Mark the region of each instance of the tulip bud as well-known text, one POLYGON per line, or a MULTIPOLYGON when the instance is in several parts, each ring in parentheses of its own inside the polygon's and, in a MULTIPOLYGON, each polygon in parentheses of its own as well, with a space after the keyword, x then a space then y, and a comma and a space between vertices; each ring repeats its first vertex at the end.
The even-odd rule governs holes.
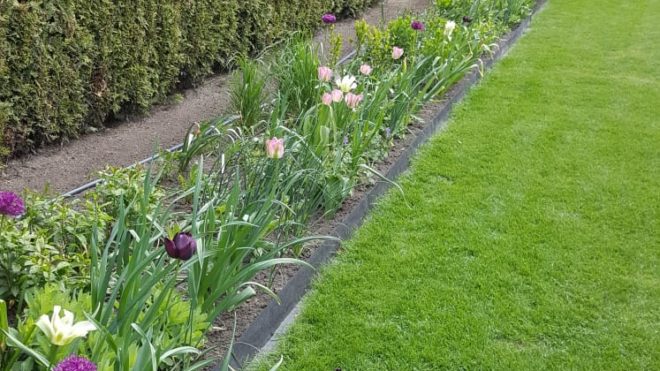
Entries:
POLYGON ((266 154, 268 158, 279 159, 283 157, 284 153, 284 140, 274 137, 266 141, 266 154))
POLYGON ((367 64, 364 64, 360 66, 360 73, 366 76, 370 75, 372 71, 372 67, 371 66, 367 64))
POLYGON ((165 248, 168 255, 173 258, 186 261, 190 259, 196 251, 197 246, 195 240, 190 233, 186 232, 181 232, 176 234, 172 240, 168 239, 165 239, 165 248))
POLYGON ((322 66, 318 68, 318 78, 319 80, 324 82, 328 82, 331 80, 333 73, 332 69, 329 69, 331 68, 324 66, 322 66))
POLYGON ((363 95, 362 94, 358 94, 348 93, 345 97, 345 101, 348 107, 352 109, 355 109, 363 99, 363 95))
POLYGON ((343 98, 343 92, 340 90, 336 89, 331 92, 332 97, 332 101, 336 103, 341 102, 343 98))
POLYGON ((324 93, 321 98, 322 103, 329 106, 332 104, 333 100, 332 94, 328 93, 324 93))
POLYGON ((394 46, 392 52, 392 57, 394 60, 398 60, 399 59, 403 56, 404 52, 405 51, 401 48, 394 46))
POLYGON ((445 25, 444 34, 447 39, 451 41, 452 35, 453 32, 456 26, 456 23, 453 21, 447 21, 447 23, 445 25))

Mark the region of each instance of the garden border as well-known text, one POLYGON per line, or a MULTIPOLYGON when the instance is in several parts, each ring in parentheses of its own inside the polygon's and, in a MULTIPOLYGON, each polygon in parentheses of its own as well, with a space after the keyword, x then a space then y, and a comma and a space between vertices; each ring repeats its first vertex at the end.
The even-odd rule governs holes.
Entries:
MULTIPOLYGON (((379 182, 364 194, 341 221, 334 221, 336 225, 330 234, 342 241, 327 240, 318 247, 307 261, 314 269, 303 267, 291 278, 283 289, 278 293, 279 301, 272 300, 236 341, 232 350, 232 367, 239 369, 261 352, 264 347, 271 348, 276 341, 273 336, 286 332, 296 314, 299 303, 309 289, 313 279, 318 272, 318 268, 324 265, 336 254, 343 240, 347 239, 364 221, 368 213, 375 203, 392 185, 386 182, 379 182)), ((394 179, 408 169, 412 157, 420 146, 441 129, 445 127, 455 104, 462 100, 470 88, 480 81, 483 76, 479 71, 473 71, 465 76, 444 95, 443 100, 432 120, 417 134, 415 138, 390 167, 385 175, 389 179, 394 179)), ((483 72, 490 70, 494 64, 504 56, 529 27, 533 18, 549 0, 537 0, 530 15, 523 20, 519 25, 504 36, 497 44, 497 49, 492 56, 483 60, 483 72)), ((220 370, 219 365, 214 370, 220 370)))

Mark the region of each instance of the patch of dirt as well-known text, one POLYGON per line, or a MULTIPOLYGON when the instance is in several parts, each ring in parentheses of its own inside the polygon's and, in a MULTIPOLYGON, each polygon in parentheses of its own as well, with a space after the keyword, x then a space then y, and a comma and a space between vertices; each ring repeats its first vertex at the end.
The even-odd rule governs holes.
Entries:
MULTIPOLYGON (((180 103, 158 106, 147 115, 135 117, 94 134, 87 135, 63 145, 53 146, 42 149, 37 154, 10 161, 0 175, 0 189, 20 192, 26 188, 41 191, 47 186, 50 193, 61 193, 71 190, 96 177, 96 172, 103 169, 108 165, 117 166, 128 166, 153 154, 156 148, 169 148, 181 142, 188 128, 195 123, 216 117, 226 111, 229 105, 228 88, 228 74, 220 74, 208 79, 199 87, 181 92, 183 98, 180 103)), ((423 10, 430 4, 430 0, 387 0, 385 15, 388 19, 394 18, 406 10, 417 11, 423 10)), ((336 32, 344 36, 344 40, 350 40, 355 38, 352 18, 338 22, 335 26, 336 32)), ((364 12, 362 17, 372 24, 380 21, 382 9, 378 5, 364 12)), ((343 51, 346 55, 352 48, 351 43, 345 42, 343 51)), ((321 31, 315 39, 322 44, 326 36, 321 31)))

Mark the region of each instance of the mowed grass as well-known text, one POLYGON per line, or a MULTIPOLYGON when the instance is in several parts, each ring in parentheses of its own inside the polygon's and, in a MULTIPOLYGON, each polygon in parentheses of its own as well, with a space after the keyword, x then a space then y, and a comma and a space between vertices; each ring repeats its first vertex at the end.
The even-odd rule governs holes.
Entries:
POLYGON ((610 369, 621 370, 660 369, 660 63, 660 0, 552 0, 535 19, 532 29, 455 112, 447 130, 436 136, 418 155, 410 173, 399 180, 405 191, 405 198, 391 191, 333 264, 325 269, 304 303, 302 314, 268 363, 284 355, 283 370, 426 370, 449 369, 610 369))

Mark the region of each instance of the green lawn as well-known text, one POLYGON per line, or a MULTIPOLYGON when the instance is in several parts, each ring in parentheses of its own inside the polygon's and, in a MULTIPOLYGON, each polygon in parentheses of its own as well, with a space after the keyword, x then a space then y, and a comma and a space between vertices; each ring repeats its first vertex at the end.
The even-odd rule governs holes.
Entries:
POLYGON ((538 369, 660 369, 660 11, 660 0, 551 0, 546 9, 535 18, 532 29, 455 112, 447 130, 436 136, 416 157, 411 173, 400 179, 407 199, 391 191, 333 264, 323 272, 304 304, 303 312, 273 358, 284 355, 284 370, 335 370, 538 369))

